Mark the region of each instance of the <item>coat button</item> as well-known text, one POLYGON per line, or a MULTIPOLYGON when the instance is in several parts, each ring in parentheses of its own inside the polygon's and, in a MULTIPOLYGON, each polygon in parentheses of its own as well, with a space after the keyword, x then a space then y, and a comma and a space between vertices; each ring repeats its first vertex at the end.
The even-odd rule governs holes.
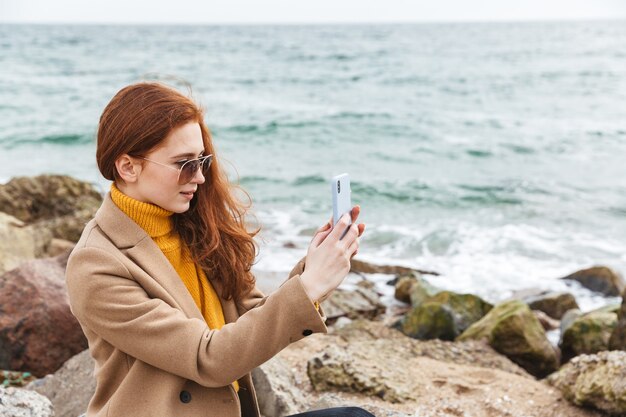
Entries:
POLYGON ((308 336, 312 334, 313 332, 313 331, 309 329, 305 329, 307 330, 304 330, 302 334, 304 335, 302 336, 308 336))
POLYGON ((181 402, 185 403, 189 403, 191 400, 191 395, 188 391, 184 390, 180 392, 180 398, 181 402))

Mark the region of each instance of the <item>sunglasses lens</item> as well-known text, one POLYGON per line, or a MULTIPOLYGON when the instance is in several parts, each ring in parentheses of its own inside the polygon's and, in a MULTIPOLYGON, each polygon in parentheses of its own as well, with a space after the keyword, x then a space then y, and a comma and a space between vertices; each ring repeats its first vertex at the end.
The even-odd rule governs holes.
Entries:
POLYGON ((191 160, 184 164, 180 172, 178 184, 183 185, 189 183, 193 178, 200 167, 202 166, 203 170, 203 175, 206 175, 208 173, 208 169, 210 165, 212 160, 212 155, 202 160, 202 162, 199 160, 191 160))

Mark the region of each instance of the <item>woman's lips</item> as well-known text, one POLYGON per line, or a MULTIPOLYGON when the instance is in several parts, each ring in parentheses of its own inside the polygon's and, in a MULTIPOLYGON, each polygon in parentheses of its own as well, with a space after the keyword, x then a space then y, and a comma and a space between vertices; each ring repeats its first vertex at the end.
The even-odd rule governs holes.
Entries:
POLYGON ((194 192, 183 192, 179 193, 181 194, 185 197, 191 200, 193 198, 194 192))

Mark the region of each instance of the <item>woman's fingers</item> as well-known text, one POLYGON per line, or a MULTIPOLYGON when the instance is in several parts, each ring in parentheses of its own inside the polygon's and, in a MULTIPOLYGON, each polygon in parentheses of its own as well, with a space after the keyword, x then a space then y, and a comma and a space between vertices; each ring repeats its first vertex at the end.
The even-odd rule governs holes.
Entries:
POLYGON ((326 225, 317 230, 312 240, 312 245, 313 243, 316 247, 319 246, 328 235, 331 231, 330 226, 330 224, 326 224, 326 225))
POLYGON ((360 237, 363 233, 365 229, 365 224, 359 224, 358 227, 358 236, 360 237))
POLYGON ((347 254, 348 254, 350 259, 354 257, 358 251, 359 245, 359 241, 358 236, 351 244, 348 248, 347 250, 347 254))
POLYGON ((357 220, 360 214, 360 207, 358 204, 351 209, 350 215, 351 213, 352 223, 356 223, 357 220))

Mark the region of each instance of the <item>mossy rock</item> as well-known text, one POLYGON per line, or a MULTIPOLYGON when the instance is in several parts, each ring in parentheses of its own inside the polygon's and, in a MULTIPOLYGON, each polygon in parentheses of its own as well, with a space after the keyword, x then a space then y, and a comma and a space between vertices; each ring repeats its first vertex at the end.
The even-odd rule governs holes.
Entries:
POLYGON ((413 308, 407 315, 401 325, 401 330, 407 335, 414 338, 425 340, 437 338, 444 340, 453 340, 472 324, 480 319, 492 308, 491 304, 472 294, 459 294, 448 291, 440 291, 413 308))
POLYGON ((563 360, 566 361, 581 354, 590 354, 595 353, 609 349, 609 340, 613 331, 617 324, 617 314, 610 311, 599 310, 584 315, 574 320, 570 326, 566 328, 562 336, 559 345, 561 349, 563 360))
POLYGON ((484 339, 497 351, 503 354, 536 377, 544 377, 558 368, 558 360, 556 352, 548 340, 542 326, 525 302, 513 300, 497 305, 492 309, 480 320, 473 324, 455 340, 484 339))

